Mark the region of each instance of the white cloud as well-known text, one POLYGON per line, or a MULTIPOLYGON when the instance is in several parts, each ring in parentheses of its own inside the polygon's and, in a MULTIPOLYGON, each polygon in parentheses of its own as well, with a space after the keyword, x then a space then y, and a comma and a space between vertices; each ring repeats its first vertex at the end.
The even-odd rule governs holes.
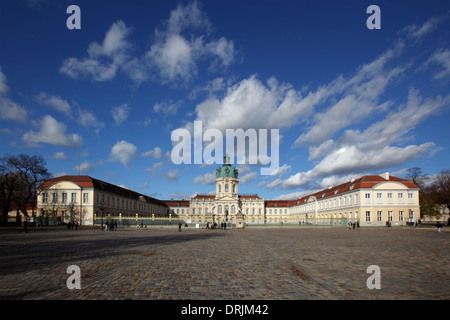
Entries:
POLYGON ((74 167, 73 170, 74 171, 78 173, 86 174, 92 171, 96 168, 96 165, 92 163, 87 161, 83 161, 81 164, 74 167))
POLYGON ((6 77, 3 73, 0 66, 0 96, 2 96, 6 95, 9 90, 9 89, 6 83, 7 81, 6 77))
POLYGON ((283 184, 283 181, 279 178, 278 178, 273 181, 265 185, 265 188, 269 189, 273 189, 283 184))
POLYGON ((26 109, 14 102, 5 97, 9 90, 6 77, 3 73, 0 66, 0 118, 7 120, 13 120, 21 123, 25 123, 27 119, 27 113, 26 109))
POLYGON ((96 81, 107 81, 113 79, 116 75, 117 71, 122 67, 129 58, 127 52, 131 46, 127 38, 130 32, 130 30, 123 21, 116 21, 107 32, 101 45, 96 42, 91 43, 87 50, 88 57, 81 59, 71 57, 64 61, 59 71, 75 79, 82 77, 89 77, 96 81))
POLYGON ((327 147, 328 153, 309 171, 296 173, 283 181, 283 189, 290 189, 308 186, 315 180, 326 177, 336 180, 336 175, 351 174, 358 174, 370 171, 380 170, 401 165, 409 160, 432 155, 439 150, 433 142, 428 142, 417 145, 412 144, 402 147, 397 145, 407 142, 410 138, 406 136, 414 127, 430 116, 438 113, 450 104, 450 94, 444 98, 439 96, 434 99, 422 99, 416 90, 411 90, 406 104, 397 108, 383 119, 373 124, 362 132, 358 130, 346 130, 334 144, 327 147))
POLYGON ((179 176, 178 172, 175 168, 174 170, 171 170, 165 173, 164 176, 167 180, 177 180, 179 176))
POLYGON ((144 169, 147 171, 151 173, 151 175, 157 175, 161 170, 163 166, 163 162, 157 162, 159 163, 154 163, 152 167, 144 169))
POLYGON ((445 17, 432 17, 420 26, 416 25, 410 25, 404 28, 399 32, 402 33, 406 33, 407 36, 413 39, 418 40, 422 39, 425 35, 433 31, 437 26, 437 25, 445 19, 445 17))
POLYGON ((163 28, 160 28, 155 31, 155 40, 145 57, 145 61, 149 64, 150 68, 158 70, 159 78, 164 82, 184 82, 188 81, 196 76, 198 71, 198 62, 213 58, 212 67, 227 66, 233 63, 235 53, 233 41, 227 39, 223 37, 218 40, 208 40, 211 27, 211 25, 207 17, 200 9, 198 2, 195 1, 186 5, 180 5, 170 13, 170 18, 163 24, 163 28), (187 38, 184 34, 188 31, 192 31, 187 38))
POLYGON ((136 152, 138 148, 134 145, 124 140, 121 141, 118 141, 111 149, 111 151, 109 155, 109 160, 112 161, 117 161, 121 163, 126 167, 132 160, 137 158, 136 152))
POLYGON ((276 169, 276 171, 271 175, 274 177, 282 177, 286 175, 292 168, 290 165, 284 164, 284 165, 276 169))
POLYGON ((199 183, 203 185, 208 185, 215 184, 216 180, 216 176, 215 172, 211 173, 207 173, 201 176, 195 177, 193 181, 193 183, 199 183))
POLYGON ((153 106, 153 110, 155 113, 159 113, 167 116, 168 115, 175 115, 180 107, 183 103, 185 101, 179 100, 181 101, 174 102, 170 100, 166 100, 166 101, 159 103, 158 103, 153 106))
POLYGON ((58 96, 53 95, 49 95, 45 92, 41 92, 39 95, 35 96, 35 99, 39 104, 47 106, 53 108, 53 109, 63 113, 68 117, 72 117, 72 109, 69 103, 65 100, 58 96))
POLYGON ((257 179, 258 175, 256 172, 251 172, 244 175, 245 176, 240 177, 239 182, 242 184, 248 183, 253 181, 257 179))
POLYGON ((71 159, 63 152, 56 152, 52 157, 53 159, 60 160, 66 160, 71 159))
POLYGON ((27 113, 26 109, 14 102, 9 99, 0 96, 0 118, 2 119, 9 120, 13 120, 21 123, 25 123, 27 118, 27 113))
POLYGON ((153 157, 155 159, 160 159, 162 156, 162 149, 158 147, 155 147, 155 148, 146 152, 141 155, 143 157, 153 157))
POLYGON ((76 148, 82 146, 83 142, 82 138, 77 134, 66 134, 66 130, 67 128, 65 124, 59 122, 50 115, 46 115, 34 125, 41 129, 37 131, 30 130, 23 135, 22 140, 27 146, 39 146, 40 143, 44 143, 59 146, 72 147, 76 148))
POLYGON ((211 128, 215 128, 221 130, 237 128, 247 129, 252 128, 256 129, 261 128, 286 128, 298 123, 312 112, 312 105, 307 98, 303 99, 300 92, 296 91, 288 84, 279 84, 275 78, 268 79, 267 84, 263 83, 254 75, 228 88, 225 96, 219 100, 215 95, 211 95, 204 101, 196 106, 196 113, 197 119, 203 122, 204 129, 211 128))
POLYGON ((119 125, 119 126, 128 118, 129 114, 131 108, 129 107, 127 103, 125 103, 112 109, 110 113, 117 125, 119 125))
POLYGON ((170 35, 164 40, 153 45, 147 56, 153 65, 159 69, 160 76, 163 82, 167 82, 181 80, 190 80, 192 76, 196 76, 197 72, 196 65, 194 61, 194 54, 192 46, 188 41, 179 35, 175 34, 176 35, 170 35))
POLYGON ((131 51, 134 47, 128 39, 131 31, 122 20, 117 21, 108 30, 102 43, 92 42, 87 49, 87 56, 81 59, 73 57, 64 60, 60 69, 61 72, 75 79, 85 77, 91 78, 96 81, 109 81, 116 77, 120 70, 137 84, 150 79, 160 81, 164 83, 175 82, 185 82, 197 76, 199 62, 210 61, 212 69, 217 69, 228 66, 234 62, 235 51, 233 42, 223 37, 217 40, 210 37, 211 25, 208 18, 202 11, 198 2, 194 1, 185 5, 178 5, 176 9, 172 10, 169 17, 159 28, 155 29, 153 42, 149 45, 150 49, 142 56, 132 56, 131 51))
POLYGON ((295 143, 296 146, 304 146, 310 144, 320 144, 328 140, 336 133, 340 130, 350 125, 354 125, 365 119, 374 113, 384 111, 391 105, 391 101, 381 102, 378 101, 381 95, 389 84, 406 70, 402 67, 398 67, 386 70, 386 66, 393 58, 398 56, 403 51, 404 45, 401 41, 392 49, 390 49, 373 61, 360 67, 358 71, 351 78, 346 79, 342 76, 338 77, 327 86, 319 88, 313 95, 318 97, 314 106, 316 108, 323 105, 326 106, 324 111, 316 113, 308 130, 299 136, 295 143))
POLYGON ((86 110, 84 110, 80 108, 78 108, 78 118, 77 120, 82 126, 87 128, 90 127, 96 128, 96 129, 97 134, 104 126, 104 122, 98 121, 96 116, 92 113, 86 110))
POLYGON ((450 75, 450 50, 448 49, 442 49, 442 48, 435 51, 425 63, 423 67, 428 67, 433 64, 436 65, 440 66, 440 71, 439 71, 434 74, 434 79, 439 80, 450 75))

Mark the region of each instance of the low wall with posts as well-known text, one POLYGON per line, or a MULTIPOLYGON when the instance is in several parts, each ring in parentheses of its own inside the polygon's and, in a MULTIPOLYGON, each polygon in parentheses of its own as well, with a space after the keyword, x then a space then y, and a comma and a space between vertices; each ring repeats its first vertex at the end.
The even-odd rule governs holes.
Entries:
POLYGON ((136 217, 123 217, 120 215, 113 217, 95 217, 94 221, 94 225, 104 225, 108 222, 116 222, 118 226, 125 227, 136 227, 159 226, 164 226, 177 225, 180 221, 184 225, 185 221, 183 219, 169 215, 169 217, 156 217, 152 216, 150 217, 146 216, 142 216, 136 215, 136 217))

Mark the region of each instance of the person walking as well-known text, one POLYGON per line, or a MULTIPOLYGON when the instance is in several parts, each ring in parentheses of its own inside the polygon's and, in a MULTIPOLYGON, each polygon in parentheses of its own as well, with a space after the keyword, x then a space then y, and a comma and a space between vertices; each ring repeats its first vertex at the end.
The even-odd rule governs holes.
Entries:
POLYGON ((185 223, 185 231, 187 231, 188 225, 189 224, 185 223))
POLYGON ((438 227, 438 232, 442 232, 441 231, 442 224, 438 221, 436 224, 437 229, 438 227))
POLYGON ((178 222, 178 227, 180 233, 181 231, 181 226, 182 226, 181 222, 178 222))
POLYGON ((26 218, 23 223, 23 229, 19 232, 22 233, 20 232, 25 231, 26 234, 28 231, 28 222, 26 218))

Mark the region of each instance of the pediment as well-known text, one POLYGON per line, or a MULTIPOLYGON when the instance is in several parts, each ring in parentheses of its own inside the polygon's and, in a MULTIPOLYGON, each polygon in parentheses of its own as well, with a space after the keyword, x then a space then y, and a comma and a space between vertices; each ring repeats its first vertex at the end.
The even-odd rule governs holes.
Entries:
POLYGON ((226 195, 218 198, 216 198, 216 202, 220 201, 221 203, 222 201, 225 202, 238 201, 238 198, 233 197, 226 195))

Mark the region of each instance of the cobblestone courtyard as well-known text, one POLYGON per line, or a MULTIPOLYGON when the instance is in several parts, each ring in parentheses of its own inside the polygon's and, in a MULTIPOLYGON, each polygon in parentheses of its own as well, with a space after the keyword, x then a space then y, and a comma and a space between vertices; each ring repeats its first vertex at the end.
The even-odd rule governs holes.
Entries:
POLYGON ((449 264, 450 230, 446 227, 439 233, 436 228, 362 228, 358 230, 342 228, 252 228, 241 230, 210 230, 190 228, 181 232, 175 227, 137 229, 133 228, 105 231, 88 227, 70 230, 60 227, 30 228, 29 233, 19 233, 18 229, 0 229, 0 299, 52 299, 75 300, 81 299, 98 300, 126 299, 257 300, 282 300, 315 299, 322 300, 349 299, 432 299, 445 300, 450 298, 449 279, 449 264), (81 289, 67 289, 67 279, 71 276, 66 272, 69 265, 77 265, 81 271, 81 289), (366 271, 370 265, 378 265, 381 271, 381 289, 367 289, 366 281, 372 275, 366 271))

